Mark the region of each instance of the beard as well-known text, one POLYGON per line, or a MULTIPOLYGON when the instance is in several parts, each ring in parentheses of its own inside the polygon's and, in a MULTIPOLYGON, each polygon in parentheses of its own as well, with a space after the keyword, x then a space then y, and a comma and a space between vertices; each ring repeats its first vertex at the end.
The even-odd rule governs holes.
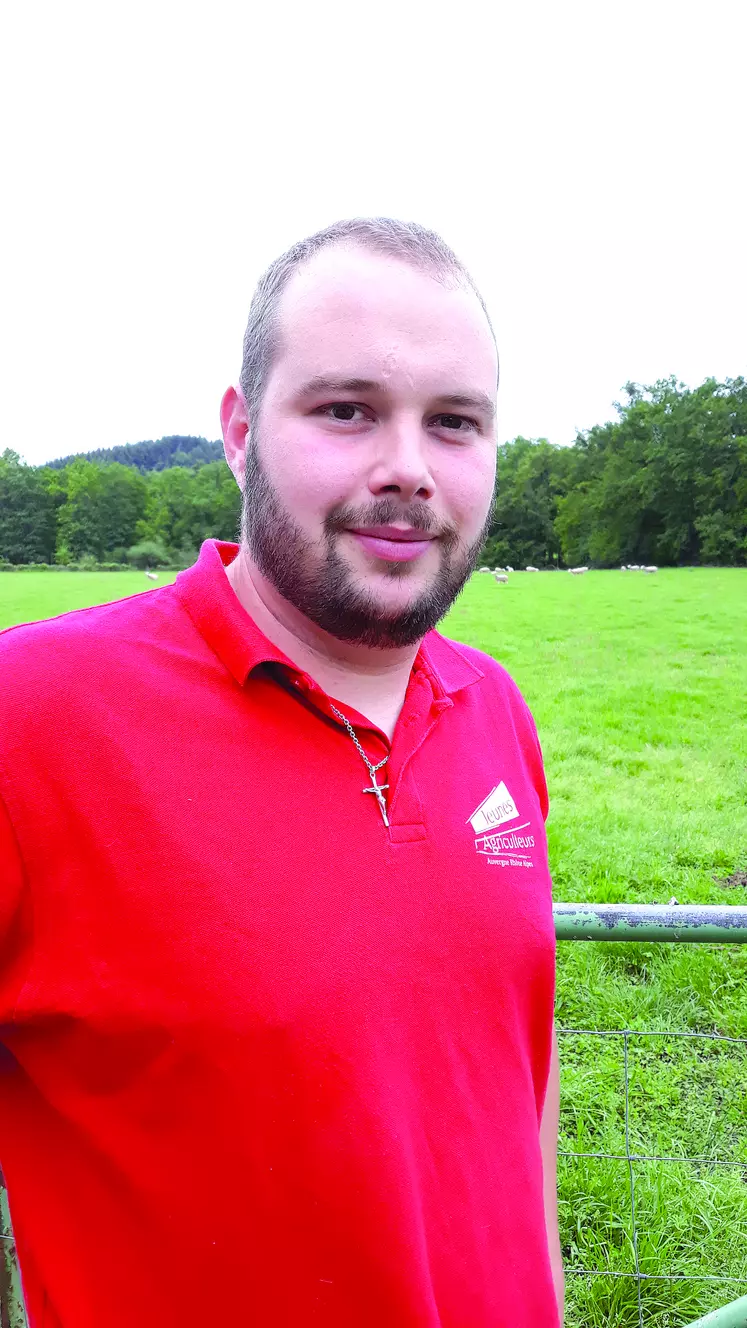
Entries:
MULTIPOLYGON (((394 649, 416 645, 447 613, 475 569, 492 521, 493 503, 477 540, 465 545, 455 528, 439 526, 424 503, 401 506, 390 496, 360 508, 341 504, 332 509, 323 522, 323 549, 304 533, 280 500, 262 464, 256 440, 247 448, 241 534, 258 569, 284 599, 327 633, 340 640, 362 646, 394 649), (344 530, 396 523, 405 523, 428 534, 436 535, 440 563, 430 585, 418 592, 407 606, 387 609, 377 599, 373 591, 356 585, 356 575, 338 551, 338 538, 344 530)), ((411 572, 412 563, 381 562, 382 574, 393 580, 405 580, 411 572)))

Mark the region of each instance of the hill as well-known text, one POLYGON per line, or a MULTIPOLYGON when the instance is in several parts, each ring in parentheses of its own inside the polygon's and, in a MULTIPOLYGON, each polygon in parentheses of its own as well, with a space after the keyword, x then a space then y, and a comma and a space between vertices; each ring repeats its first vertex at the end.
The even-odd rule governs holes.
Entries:
POLYGON ((51 461, 43 468, 60 470, 81 458, 100 465, 115 462, 132 467, 142 473, 164 470, 176 466, 192 468, 224 458, 221 442, 207 440, 203 437, 174 435, 165 437, 155 441, 149 440, 68 456, 51 461))

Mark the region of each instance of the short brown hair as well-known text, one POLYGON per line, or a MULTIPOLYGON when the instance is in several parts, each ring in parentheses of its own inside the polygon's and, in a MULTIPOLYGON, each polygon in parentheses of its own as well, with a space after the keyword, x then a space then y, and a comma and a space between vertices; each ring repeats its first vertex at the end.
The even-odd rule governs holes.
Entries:
POLYGON ((485 313, 495 343, 495 335, 485 302, 468 271, 450 248, 437 233, 417 223, 384 217, 360 217, 339 221, 297 242, 272 262, 259 279, 253 295, 244 339, 240 383, 251 421, 258 416, 264 391, 278 345, 278 324, 277 313, 280 297, 295 270, 322 249, 336 243, 351 242, 377 252, 398 258, 428 272, 436 278, 467 286, 475 293, 485 313))

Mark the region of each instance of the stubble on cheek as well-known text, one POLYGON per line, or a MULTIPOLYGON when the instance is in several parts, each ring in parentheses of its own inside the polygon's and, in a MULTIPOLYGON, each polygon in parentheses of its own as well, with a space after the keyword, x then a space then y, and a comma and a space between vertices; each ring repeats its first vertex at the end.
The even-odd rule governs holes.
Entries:
POLYGON ((404 506, 390 495, 360 506, 342 503, 332 506, 326 516, 308 514, 306 530, 285 504, 287 499, 276 490, 255 450, 247 459, 242 532, 257 565, 279 593, 316 624, 338 638, 368 646, 401 646, 415 644, 444 616, 466 582, 481 547, 489 521, 476 541, 465 543, 454 526, 438 522, 431 509, 423 503, 404 506), (427 575, 422 561, 369 565, 358 561, 352 538, 343 532, 356 527, 403 523, 438 536, 438 555, 423 554, 429 565, 427 575), (386 605, 380 577, 405 585, 411 580, 413 592, 406 602, 386 605), (310 533, 316 521, 318 534, 310 533))

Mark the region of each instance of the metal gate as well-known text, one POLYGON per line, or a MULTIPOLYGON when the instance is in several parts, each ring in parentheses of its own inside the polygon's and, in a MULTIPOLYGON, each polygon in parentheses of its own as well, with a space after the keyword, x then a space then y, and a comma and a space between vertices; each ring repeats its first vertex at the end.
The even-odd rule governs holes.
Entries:
MULTIPOLYGON (((747 943, 747 908, 730 906, 709 906, 597 904, 558 904, 553 908, 557 941, 719 943, 724 944, 747 943)), ((613 1273, 596 1269, 566 1268, 566 1276, 607 1277, 619 1276, 636 1280, 638 1323, 642 1328, 646 1326, 641 1297, 641 1284, 648 1280, 681 1281, 679 1274, 646 1274, 639 1267, 634 1165, 643 1162, 695 1162, 703 1159, 649 1157, 631 1150, 629 1124, 629 1051, 631 1040, 637 1037, 702 1038, 747 1046, 747 1039, 727 1038, 717 1034, 678 1033, 670 1030, 594 1029, 559 1029, 558 1033, 573 1036, 600 1036, 620 1038, 623 1048, 625 1128, 625 1150, 619 1155, 565 1152, 559 1155, 570 1157, 612 1157, 628 1165, 628 1200, 632 1224, 634 1271, 630 1273, 613 1273)), ((743 1295, 690 1324, 687 1328, 747 1328, 747 1295, 743 1295)), ((705 1273, 699 1279, 724 1285, 730 1279, 705 1273)), ((740 1286, 733 1290, 747 1290, 740 1286)))

